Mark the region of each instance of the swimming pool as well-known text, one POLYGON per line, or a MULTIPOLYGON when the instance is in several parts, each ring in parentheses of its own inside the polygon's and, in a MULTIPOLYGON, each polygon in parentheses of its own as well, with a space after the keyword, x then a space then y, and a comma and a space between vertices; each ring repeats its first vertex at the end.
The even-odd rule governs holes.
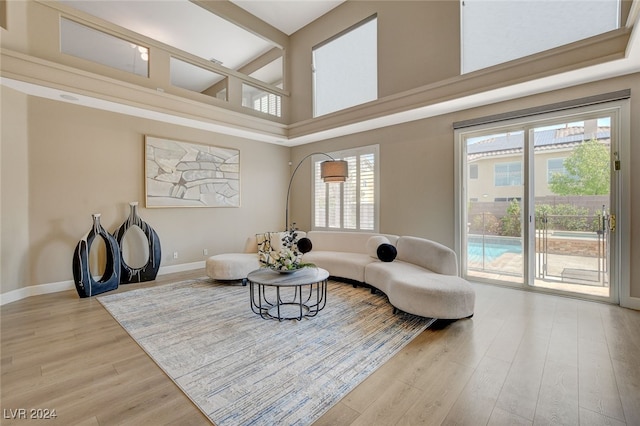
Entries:
POLYGON ((470 263, 477 262, 482 262, 484 253, 484 262, 491 262, 506 253, 522 254, 522 246, 521 239, 504 237, 484 237, 484 245, 482 237, 468 236, 467 251, 468 260, 470 263))

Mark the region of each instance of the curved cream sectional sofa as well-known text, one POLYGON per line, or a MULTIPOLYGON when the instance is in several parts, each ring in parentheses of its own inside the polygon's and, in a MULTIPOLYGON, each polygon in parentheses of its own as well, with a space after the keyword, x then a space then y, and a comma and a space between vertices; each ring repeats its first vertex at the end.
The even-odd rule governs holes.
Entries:
MULTIPOLYGON (((373 233, 318 231, 311 231, 305 234, 300 232, 299 238, 305 236, 312 241, 312 250, 303 255, 302 261, 312 263, 328 271, 332 277, 345 280, 354 284, 366 285, 385 293, 394 309, 425 317, 443 319, 458 319, 471 317, 474 313, 475 291, 469 282, 459 277, 456 253, 447 247, 430 240, 415 237, 373 233), (378 258, 376 250, 380 244, 387 242, 396 247, 397 255, 392 262, 383 262, 378 258)), ((249 272, 259 267, 256 238, 248 238, 244 253, 223 254, 210 257, 206 264, 207 274, 213 279, 245 279, 249 272)))
POLYGON ((329 271, 332 276, 366 284, 386 294, 391 304, 395 309, 421 316, 442 319, 457 319, 470 317, 474 314, 475 292, 470 283, 458 276, 457 256, 453 250, 433 241, 416 237, 379 234, 321 231, 310 231, 306 236, 312 241, 313 249, 303 256, 303 261, 312 263, 329 271), (386 237, 390 243, 396 247, 397 255, 393 262, 380 261, 375 253, 378 244, 369 244, 373 241, 379 242, 379 235, 386 237))

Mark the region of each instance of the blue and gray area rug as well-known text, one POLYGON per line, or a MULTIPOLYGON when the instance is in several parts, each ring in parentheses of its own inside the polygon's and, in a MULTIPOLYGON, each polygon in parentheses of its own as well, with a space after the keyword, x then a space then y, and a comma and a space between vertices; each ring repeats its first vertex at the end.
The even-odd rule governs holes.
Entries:
POLYGON ((98 297, 99 301, 148 354, 203 412, 218 426, 243 425, 307 425, 312 423, 431 324, 434 320, 408 315, 393 315, 391 306, 383 295, 372 295, 369 290, 341 283, 329 282, 327 307, 314 318, 284 321, 266 320, 251 312, 248 287, 220 284, 203 278, 98 297))

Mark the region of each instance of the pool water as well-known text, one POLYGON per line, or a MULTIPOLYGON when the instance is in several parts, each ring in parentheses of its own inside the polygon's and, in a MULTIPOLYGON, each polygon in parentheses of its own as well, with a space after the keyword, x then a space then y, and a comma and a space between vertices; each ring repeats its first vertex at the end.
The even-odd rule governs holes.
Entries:
MULTIPOLYGON (((506 253, 522 254, 522 247, 520 241, 500 241, 502 242, 485 241, 484 246, 484 262, 490 262, 498 258, 506 253)), ((477 241, 469 240, 467 246, 467 253, 469 262, 481 262, 483 254, 483 244, 481 240, 477 241)))

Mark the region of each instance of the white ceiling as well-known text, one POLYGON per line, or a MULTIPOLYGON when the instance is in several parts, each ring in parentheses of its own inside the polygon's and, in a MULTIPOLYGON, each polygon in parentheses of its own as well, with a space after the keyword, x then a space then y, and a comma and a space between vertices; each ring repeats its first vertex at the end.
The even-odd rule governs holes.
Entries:
POLYGON ((288 35, 290 35, 344 2, 346 0, 282 0, 278 1, 258 0, 229 0, 233 3, 288 35))

